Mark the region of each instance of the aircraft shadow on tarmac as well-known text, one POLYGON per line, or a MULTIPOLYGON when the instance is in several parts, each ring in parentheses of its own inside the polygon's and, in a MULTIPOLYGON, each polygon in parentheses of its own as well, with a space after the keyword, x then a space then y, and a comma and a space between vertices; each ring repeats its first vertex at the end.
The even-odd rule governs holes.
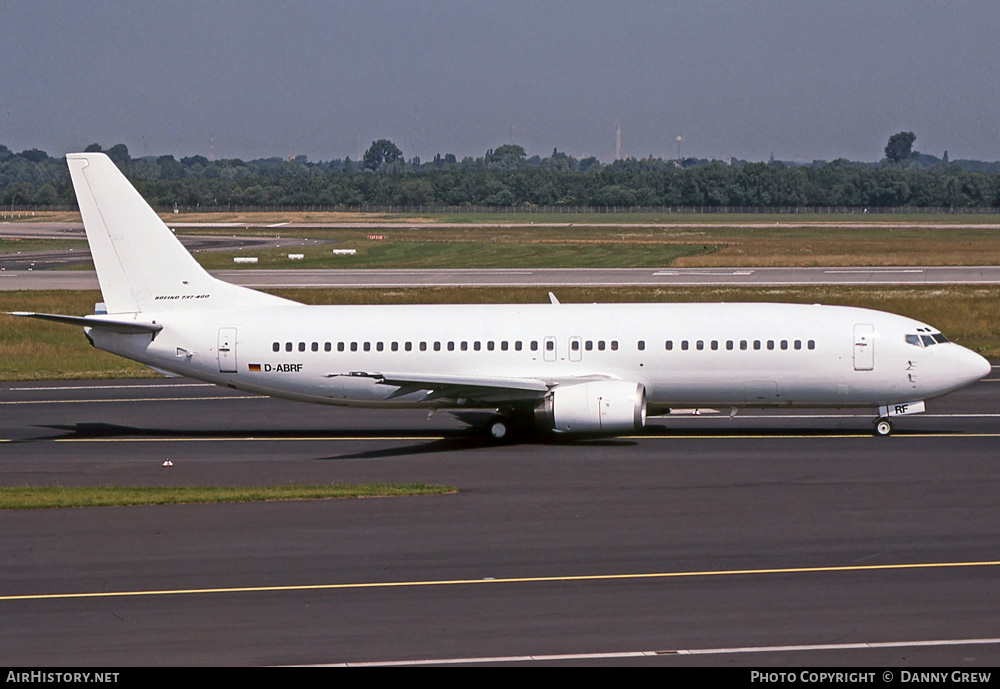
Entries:
POLYGON ((314 437, 317 441, 351 439, 377 441, 405 440, 410 442, 403 446, 385 447, 354 453, 318 458, 323 460, 373 458, 456 451, 523 444, 548 445, 585 444, 589 446, 612 446, 635 445, 636 439, 606 438, 576 438, 543 433, 521 434, 502 443, 490 439, 479 427, 472 425, 466 428, 443 430, 419 430, 394 428, 373 430, 296 430, 292 429, 250 430, 229 430, 225 431, 151 428, 99 422, 80 422, 73 424, 52 424, 34 426, 58 432, 44 436, 12 441, 18 443, 57 441, 133 439, 162 440, 168 442, 172 439, 212 439, 237 441, 252 438, 256 440, 309 439, 314 437))
MULTIPOLYGON (((521 432, 502 442, 491 440, 478 420, 462 418, 468 424, 467 428, 418 430, 403 428, 352 430, 297 430, 293 429, 213 430, 194 430, 179 428, 150 428, 100 422, 81 422, 73 424, 35 426, 57 432, 40 437, 12 441, 18 443, 83 440, 144 439, 169 441, 173 439, 210 439, 239 441, 247 439, 280 441, 284 439, 350 440, 379 442, 379 446, 366 450, 316 458, 320 460, 371 459, 529 445, 535 446, 624 447, 637 444, 643 436, 662 439, 679 438, 731 439, 770 437, 852 437, 868 435, 863 428, 846 428, 816 427, 784 428, 734 427, 721 423, 695 428, 675 428, 662 424, 649 424, 644 431, 625 438, 566 436, 543 432, 521 432), (403 441, 388 446, 384 442, 403 441)), ((915 429, 904 432, 910 436, 931 436, 954 433, 943 429, 915 429)))

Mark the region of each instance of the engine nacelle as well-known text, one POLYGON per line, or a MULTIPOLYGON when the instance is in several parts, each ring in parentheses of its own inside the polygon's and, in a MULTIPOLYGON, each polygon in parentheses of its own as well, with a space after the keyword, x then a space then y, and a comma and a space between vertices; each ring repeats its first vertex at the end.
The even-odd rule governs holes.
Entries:
POLYGON ((607 380, 558 386, 535 407, 536 426, 561 432, 580 433, 603 433, 612 434, 636 431, 644 427, 646 419, 646 399, 644 386, 633 381, 607 380))

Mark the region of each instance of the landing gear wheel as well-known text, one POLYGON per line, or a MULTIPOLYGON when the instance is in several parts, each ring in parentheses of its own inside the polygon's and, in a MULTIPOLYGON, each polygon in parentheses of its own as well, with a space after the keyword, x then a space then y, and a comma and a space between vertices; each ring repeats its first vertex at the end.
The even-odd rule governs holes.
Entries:
POLYGON ((893 430, 892 423, 888 418, 878 418, 874 424, 874 432, 876 436, 883 437, 889 436, 893 430))
POLYGON ((488 429, 490 437, 495 441, 501 441, 506 440, 510 432, 510 423, 508 419, 499 416, 492 419, 489 425, 488 429))

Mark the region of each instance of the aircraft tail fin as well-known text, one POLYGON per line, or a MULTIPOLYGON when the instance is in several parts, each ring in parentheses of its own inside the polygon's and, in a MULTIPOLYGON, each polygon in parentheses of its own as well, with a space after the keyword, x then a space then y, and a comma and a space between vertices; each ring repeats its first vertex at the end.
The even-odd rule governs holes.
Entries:
POLYGON ((67 154, 67 161, 105 303, 109 314, 169 310, 180 308, 239 308, 293 303, 284 299, 218 280, 202 268, 107 156, 101 153, 67 154))

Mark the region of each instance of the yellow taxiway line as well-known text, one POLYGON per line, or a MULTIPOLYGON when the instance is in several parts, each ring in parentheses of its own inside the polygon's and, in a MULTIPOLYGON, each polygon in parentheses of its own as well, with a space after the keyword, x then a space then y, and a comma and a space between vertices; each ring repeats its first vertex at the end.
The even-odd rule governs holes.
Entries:
POLYGON ((877 565, 855 565, 695 571, 524 577, 403 581, 385 582, 360 582, 352 583, 260 586, 93 592, 5 595, 0 595, 0 602, 35 600, 55 600, 211 594, 288 592, 427 587, 511 584, 591 582, 631 580, 635 581, 730 576, 864 572, 991 567, 1000 567, 999 561, 979 561, 924 563, 901 563, 877 565))

